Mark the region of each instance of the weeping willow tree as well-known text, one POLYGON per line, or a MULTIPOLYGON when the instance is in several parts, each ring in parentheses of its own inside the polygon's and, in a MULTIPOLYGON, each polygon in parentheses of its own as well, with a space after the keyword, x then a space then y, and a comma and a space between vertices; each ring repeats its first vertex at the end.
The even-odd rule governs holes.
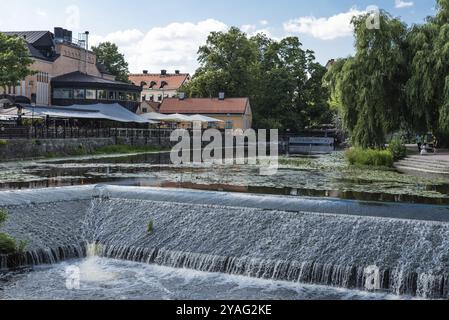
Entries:
POLYGON ((352 139, 353 144, 364 148, 373 147, 384 147, 386 134, 398 128, 403 114, 403 95, 406 61, 404 51, 407 28, 400 20, 393 18, 385 12, 380 13, 380 29, 372 29, 368 27, 366 22, 370 18, 369 14, 356 17, 352 21, 355 31, 355 39, 356 53, 354 57, 337 61, 325 79, 331 89, 331 105, 339 109, 344 126, 348 131, 352 139))
POLYGON ((440 136, 447 136, 449 132, 449 0, 437 0, 438 11, 436 16, 428 18, 426 23, 422 25, 412 27, 407 37, 409 66, 409 73, 410 77, 406 83, 406 96, 409 113, 408 122, 414 130, 421 133, 431 131, 440 136))

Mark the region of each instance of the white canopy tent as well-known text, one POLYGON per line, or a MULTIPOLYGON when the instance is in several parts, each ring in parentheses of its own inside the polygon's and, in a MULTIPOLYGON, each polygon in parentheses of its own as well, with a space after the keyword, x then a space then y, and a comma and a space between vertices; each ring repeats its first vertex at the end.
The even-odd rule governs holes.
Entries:
POLYGON ((180 114, 176 114, 168 115, 153 112, 151 113, 143 114, 140 116, 146 119, 169 122, 188 122, 190 123, 194 121, 189 117, 180 114))
POLYGON ((205 116, 198 114, 196 115, 190 116, 188 117, 194 121, 205 123, 223 123, 224 121, 210 117, 205 116))
POLYGON ((225 121, 205 116, 199 114, 191 116, 184 115, 180 114, 175 114, 167 115, 153 112, 151 113, 142 114, 141 116, 146 119, 153 120, 169 122, 186 122, 191 123, 195 122, 208 123, 220 123, 225 121))

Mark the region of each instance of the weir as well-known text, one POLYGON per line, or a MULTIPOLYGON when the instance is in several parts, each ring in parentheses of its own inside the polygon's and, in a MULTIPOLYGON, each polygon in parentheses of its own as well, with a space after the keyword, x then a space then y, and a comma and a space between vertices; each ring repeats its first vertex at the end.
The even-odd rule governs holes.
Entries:
POLYGON ((407 205, 392 203, 371 203, 325 199, 315 199, 151 188, 109 187, 75 187, 0 193, 0 206, 11 214, 3 231, 18 239, 28 241, 28 253, 15 256, 0 256, 0 269, 5 270, 20 267, 29 267, 40 264, 52 264, 68 259, 86 257, 88 248, 98 256, 174 267, 268 279, 334 286, 353 289, 383 290, 400 295, 411 295, 429 298, 449 298, 449 208, 445 206, 407 205), (147 230, 151 221, 154 230, 147 230))

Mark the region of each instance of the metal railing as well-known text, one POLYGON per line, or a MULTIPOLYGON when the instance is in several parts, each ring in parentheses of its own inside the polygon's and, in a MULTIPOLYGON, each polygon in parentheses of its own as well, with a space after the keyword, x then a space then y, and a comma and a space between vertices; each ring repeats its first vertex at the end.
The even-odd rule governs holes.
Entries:
POLYGON ((164 138, 169 138, 173 130, 169 129, 140 129, 118 128, 89 128, 67 127, 0 127, 0 139, 69 139, 92 138, 131 138, 135 139, 164 138))

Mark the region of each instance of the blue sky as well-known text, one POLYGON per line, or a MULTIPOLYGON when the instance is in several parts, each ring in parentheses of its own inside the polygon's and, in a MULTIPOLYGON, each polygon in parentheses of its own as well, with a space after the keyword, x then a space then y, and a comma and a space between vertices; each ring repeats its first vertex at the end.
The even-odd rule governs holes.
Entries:
POLYGON ((324 64, 328 59, 345 56, 353 53, 353 40, 348 23, 352 15, 365 11, 368 6, 374 5, 385 10, 409 23, 422 23, 426 16, 435 14, 435 2, 431 0, 280 0, 273 1, 259 0, 167 0, 163 1, 119 0, 67 0, 32 0, 10 1, 0 0, 2 7, 9 7, 9 14, 0 18, 0 30, 52 30, 55 25, 73 29, 75 33, 87 30, 91 32, 91 43, 109 40, 116 42, 129 61, 131 71, 136 72, 146 69, 151 71, 180 69, 184 71, 193 72, 197 66, 196 61, 196 53, 198 46, 202 44, 210 31, 225 30, 231 26, 237 26, 249 33, 263 32, 277 39, 290 35, 298 36, 306 47, 315 50, 318 61, 324 64))

